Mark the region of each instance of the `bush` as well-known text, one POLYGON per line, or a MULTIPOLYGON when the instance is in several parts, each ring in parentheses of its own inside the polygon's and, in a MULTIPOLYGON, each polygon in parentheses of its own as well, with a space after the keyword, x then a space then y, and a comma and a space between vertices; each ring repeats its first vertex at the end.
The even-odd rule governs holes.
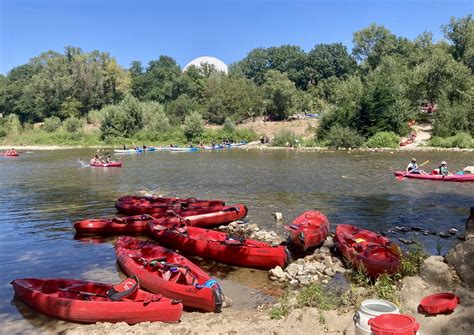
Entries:
POLYGON ((329 131, 326 137, 327 142, 329 147, 338 148, 353 148, 360 147, 364 142, 364 137, 359 134, 354 130, 348 127, 342 127, 338 125, 334 125, 329 131))
POLYGON ((0 138, 5 137, 7 134, 7 132, 5 128, 1 127, 0 128, 0 138))
POLYGON ((83 128, 84 124, 83 120, 79 119, 75 117, 70 117, 65 120, 64 119, 63 126, 64 128, 67 132, 74 133, 83 128))
POLYGON ((184 134, 188 140, 188 141, 192 141, 194 139, 201 137, 204 131, 204 124, 202 116, 197 112, 191 112, 191 114, 185 118, 184 125, 184 134))
POLYGON ((9 114, 2 119, 3 126, 7 133, 17 134, 21 132, 22 128, 20 120, 17 114, 9 114))
POLYGON ((227 118, 226 118, 223 125, 223 131, 227 133, 233 133, 235 130, 235 125, 233 121, 231 119, 227 118))
POLYGON ((106 108, 102 108, 101 110, 92 110, 88 112, 87 117, 87 122, 90 124, 100 127, 102 124, 104 120, 105 116, 106 108))
POLYGON ((385 132, 379 132, 374 135, 366 141, 365 145, 370 148, 395 148, 399 146, 399 136, 392 132, 387 132, 383 131, 385 132))
POLYGON ((170 124, 169 120, 164 111, 164 107, 158 102, 150 101, 152 102, 147 102, 141 103, 143 113, 143 117, 144 129, 146 130, 160 132, 165 131, 169 128, 170 124))
POLYGON ((450 148, 454 147, 465 148, 474 148, 474 139, 469 133, 461 132, 453 136, 447 137, 442 137, 434 136, 430 141, 430 145, 434 147, 441 147, 450 148))
POLYGON ((275 136, 272 142, 272 146, 279 147, 288 147, 293 146, 300 141, 297 140, 297 139, 296 135, 291 131, 286 129, 281 129, 275 136))
POLYGON ((58 130, 61 125, 61 120, 58 118, 60 117, 52 116, 50 117, 45 119, 43 126, 43 129, 47 132, 51 133, 57 130, 58 130))

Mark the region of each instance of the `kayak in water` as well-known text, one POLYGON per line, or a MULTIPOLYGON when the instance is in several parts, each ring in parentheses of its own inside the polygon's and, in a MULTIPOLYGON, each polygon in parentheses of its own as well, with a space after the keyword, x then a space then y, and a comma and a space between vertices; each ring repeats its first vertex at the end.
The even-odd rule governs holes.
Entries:
POLYGON ((397 178, 398 177, 427 180, 441 181, 452 182, 474 182, 474 174, 451 174, 446 176, 438 174, 422 174, 408 173, 401 171, 395 171, 394 174, 397 178))
POLYGON ((112 161, 108 163, 104 162, 93 162, 93 160, 91 160, 90 166, 93 167, 104 167, 102 168, 109 167, 120 167, 122 166, 122 162, 116 161, 112 161))

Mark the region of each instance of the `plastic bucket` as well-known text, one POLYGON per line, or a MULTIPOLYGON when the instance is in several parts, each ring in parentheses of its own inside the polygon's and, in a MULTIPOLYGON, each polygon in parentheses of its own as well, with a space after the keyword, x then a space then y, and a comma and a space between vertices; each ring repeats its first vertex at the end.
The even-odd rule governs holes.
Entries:
POLYGON ((354 317, 355 327, 355 335, 369 335, 372 333, 368 321, 372 318, 385 314, 400 314, 398 307, 394 304, 388 301, 376 299, 370 299, 362 302, 359 308, 354 317))
POLYGON ((404 314, 384 314, 371 319, 368 322, 374 335, 415 335, 420 326, 412 316, 404 314))

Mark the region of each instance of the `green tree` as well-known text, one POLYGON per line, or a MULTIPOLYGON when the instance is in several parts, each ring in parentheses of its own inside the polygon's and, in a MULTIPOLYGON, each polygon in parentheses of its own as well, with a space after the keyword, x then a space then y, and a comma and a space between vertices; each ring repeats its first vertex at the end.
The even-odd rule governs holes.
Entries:
POLYGON ((157 102, 152 101, 150 102, 146 102, 140 103, 143 111, 143 121, 145 130, 156 131, 164 131, 168 130, 169 126, 169 120, 165 113, 163 105, 157 102))
POLYGON ((442 29, 446 38, 452 42, 452 53, 455 59, 462 62, 474 72, 474 21, 472 18, 472 13, 464 17, 457 19, 452 17, 449 24, 443 25, 442 29))
POLYGON ((198 138, 203 135, 204 129, 204 122, 202 116, 197 112, 194 111, 189 114, 191 115, 186 116, 184 123, 184 133, 188 141, 191 141, 198 138))
POLYGON ((266 81, 263 86, 265 110, 267 115, 274 120, 283 120, 296 112, 297 100, 297 90, 294 83, 288 79, 286 75, 277 71, 269 70, 265 77, 266 81))
POLYGON ((354 73, 357 65, 354 59, 349 54, 346 47, 341 43, 335 43, 331 44, 318 44, 308 53, 307 60, 306 71, 309 79, 311 80, 312 84, 315 84, 323 79, 334 77, 346 77, 354 73))

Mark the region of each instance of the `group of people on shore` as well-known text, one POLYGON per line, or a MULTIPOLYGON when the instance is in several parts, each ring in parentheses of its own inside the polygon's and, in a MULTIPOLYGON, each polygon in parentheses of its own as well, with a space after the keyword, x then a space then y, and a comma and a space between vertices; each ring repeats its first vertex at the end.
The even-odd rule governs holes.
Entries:
MULTIPOLYGON (((406 170, 406 174, 430 174, 419 168, 422 166, 418 166, 416 158, 412 158, 411 162, 407 165, 406 170)), ((433 170, 431 174, 437 174, 445 176, 449 174, 447 163, 446 161, 442 161, 439 167, 438 168, 433 170)))

